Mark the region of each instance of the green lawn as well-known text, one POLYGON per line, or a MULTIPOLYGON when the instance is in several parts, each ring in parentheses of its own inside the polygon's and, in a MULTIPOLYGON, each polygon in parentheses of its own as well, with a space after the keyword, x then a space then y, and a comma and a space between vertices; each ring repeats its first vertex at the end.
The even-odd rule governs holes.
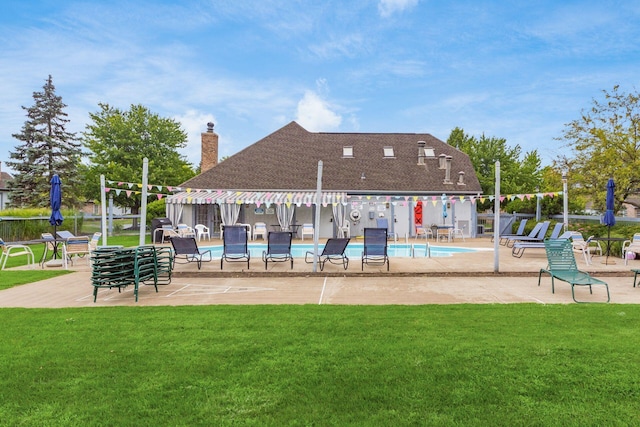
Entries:
POLYGON ((443 426, 590 426, 640 425, 640 359, 637 348, 640 306, 630 305, 510 305, 390 306, 244 306, 130 307, 75 309, 0 309, 0 425, 86 426, 91 425, 244 425, 393 426, 416 425, 443 426))

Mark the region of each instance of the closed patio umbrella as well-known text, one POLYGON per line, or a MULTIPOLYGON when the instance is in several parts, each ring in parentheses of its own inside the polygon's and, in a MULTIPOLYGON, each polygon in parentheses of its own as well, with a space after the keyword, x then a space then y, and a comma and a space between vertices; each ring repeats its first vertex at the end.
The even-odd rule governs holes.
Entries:
MULTIPOLYGON (((62 194, 61 189, 61 181, 58 175, 54 174, 50 181, 51 186, 50 189, 50 197, 51 215, 49 219, 50 224, 54 227, 54 239, 57 232, 57 226, 61 225, 64 219, 60 211, 61 205, 62 194)), ((54 259, 57 258, 57 245, 54 244, 54 259)))
MULTIPOLYGON (((606 239, 610 239, 610 230, 612 226, 616 223, 614 212, 615 206, 615 183, 612 177, 607 181, 606 206, 606 210, 603 219, 602 223, 608 227, 608 234, 606 239)), ((608 259, 610 251, 610 247, 611 241, 607 240, 607 248, 606 259, 605 263, 608 263, 608 259)))

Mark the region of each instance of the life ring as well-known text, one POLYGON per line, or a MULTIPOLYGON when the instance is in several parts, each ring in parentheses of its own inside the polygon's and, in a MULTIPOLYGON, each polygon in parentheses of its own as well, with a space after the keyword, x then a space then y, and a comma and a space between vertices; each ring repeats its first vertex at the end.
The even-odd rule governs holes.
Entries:
POLYGON ((350 212, 349 216, 352 221, 356 222, 360 220, 361 214, 360 210, 355 209, 350 212))

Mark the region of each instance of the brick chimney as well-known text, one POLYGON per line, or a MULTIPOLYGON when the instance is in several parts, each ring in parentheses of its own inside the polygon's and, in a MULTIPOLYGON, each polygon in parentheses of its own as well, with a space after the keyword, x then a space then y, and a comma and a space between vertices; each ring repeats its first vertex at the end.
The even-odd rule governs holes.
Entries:
POLYGON ((202 173, 217 165, 218 161, 218 135, 214 131, 214 123, 210 122, 207 125, 207 132, 201 133, 201 161, 200 168, 202 173))

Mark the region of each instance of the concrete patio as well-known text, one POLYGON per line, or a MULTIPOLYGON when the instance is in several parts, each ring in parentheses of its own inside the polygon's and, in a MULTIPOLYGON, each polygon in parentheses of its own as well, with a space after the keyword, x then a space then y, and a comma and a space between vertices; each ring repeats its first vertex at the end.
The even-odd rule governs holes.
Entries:
MULTIPOLYGON (((429 258, 422 256, 414 258, 392 258, 389 272, 384 268, 365 265, 362 272, 360 258, 350 259, 349 269, 327 263, 323 272, 312 272, 312 265, 297 257, 291 270, 289 263, 269 263, 266 271, 261 259, 252 259, 249 271, 244 263, 224 263, 224 269, 220 270, 220 259, 204 263, 199 271, 194 263, 176 265, 171 284, 159 286, 159 293, 151 286, 141 286, 137 304, 133 296, 133 285, 119 293, 117 289, 99 291, 96 304, 93 301, 90 268, 84 260, 75 261, 72 274, 0 291, 0 307, 63 307, 197 305, 220 304, 444 304, 467 303, 520 303, 557 304, 573 303, 570 285, 556 280, 555 294, 551 294, 551 279, 545 275, 538 287, 538 271, 547 264, 544 249, 528 249, 522 258, 513 257, 509 248, 499 246, 499 271, 494 273, 494 257, 493 244, 487 237, 454 242, 430 243, 443 246, 455 246, 482 249, 478 252, 457 254, 447 257, 429 258)), ((607 282, 610 290, 612 303, 640 303, 640 287, 634 289, 632 268, 640 268, 640 260, 629 261, 629 266, 620 258, 610 258, 606 265, 601 257, 594 257, 592 264, 586 265, 580 254, 576 253, 578 267, 607 282)), ((594 286, 592 296, 587 288, 576 287, 576 298, 583 301, 596 302, 607 301, 604 286, 594 286)), ((424 244, 423 240, 408 242, 424 244)), ((212 239, 212 245, 221 243, 212 239)))

